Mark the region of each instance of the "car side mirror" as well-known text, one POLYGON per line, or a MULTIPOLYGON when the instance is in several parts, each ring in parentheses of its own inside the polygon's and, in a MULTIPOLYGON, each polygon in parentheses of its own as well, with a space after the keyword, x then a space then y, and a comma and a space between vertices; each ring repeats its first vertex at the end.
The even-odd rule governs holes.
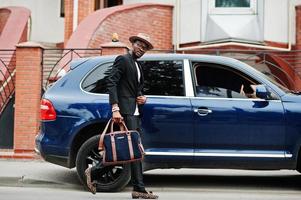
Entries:
POLYGON ((270 97, 270 93, 267 89, 266 86, 261 84, 262 85, 256 85, 256 97, 263 99, 268 99, 269 95, 270 97))

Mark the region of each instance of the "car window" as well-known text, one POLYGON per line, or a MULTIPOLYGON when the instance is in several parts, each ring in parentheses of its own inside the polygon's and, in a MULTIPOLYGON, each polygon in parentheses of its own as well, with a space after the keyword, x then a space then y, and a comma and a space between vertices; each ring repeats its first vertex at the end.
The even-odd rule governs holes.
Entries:
POLYGON ((183 71, 183 65, 182 61, 175 61, 166 60, 162 61, 139 61, 143 69, 144 79, 144 87, 143 92, 145 95, 149 95, 172 96, 184 96, 183 71))
POLYGON ((203 97, 231 98, 252 98, 251 94, 255 93, 253 86, 259 84, 257 81, 245 74, 239 71, 225 66, 213 64, 205 63, 199 63, 195 62, 197 63, 193 63, 193 68, 195 83, 195 90, 196 96, 203 97))
POLYGON ((107 79, 110 72, 112 68, 113 64, 112 62, 110 63, 106 63, 96 67, 89 73, 83 81, 82 84, 82 89, 88 92, 97 93, 107 93, 106 83, 106 79, 107 79))

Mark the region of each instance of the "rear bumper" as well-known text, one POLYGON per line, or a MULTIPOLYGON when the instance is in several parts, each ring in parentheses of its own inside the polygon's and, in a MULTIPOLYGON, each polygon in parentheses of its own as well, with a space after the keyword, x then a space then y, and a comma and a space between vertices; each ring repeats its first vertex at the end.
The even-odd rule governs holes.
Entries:
POLYGON ((35 152, 42 157, 45 161, 58 165, 65 167, 70 168, 68 156, 64 156, 58 155, 53 154, 53 152, 59 152, 59 146, 57 149, 53 146, 50 146, 43 142, 43 133, 40 132, 36 137, 35 140, 35 152), (55 149, 55 151, 52 150, 55 149))

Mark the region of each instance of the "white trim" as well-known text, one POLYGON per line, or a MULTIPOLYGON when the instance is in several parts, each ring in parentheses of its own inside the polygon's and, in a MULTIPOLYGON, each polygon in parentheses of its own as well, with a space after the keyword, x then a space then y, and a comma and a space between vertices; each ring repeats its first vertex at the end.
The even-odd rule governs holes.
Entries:
POLYGON ((285 158, 285 154, 265 154, 257 153, 259 154, 249 153, 217 153, 207 152, 204 152, 200 153, 195 153, 194 156, 200 157, 204 156, 209 157, 251 157, 272 158, 285 158))
MULTIPOLYGON (((204 97, 186 96, 168 96, 150 95, 144 95, 148 98, 150 97, 159 98, 167 98, 184 99, 192 99, 209 100, 220 100, 243 101, 250 101, 255 102, 253 101, 259 102, 263 102, 267 101, 270 102, 281 103, 281 100, 271 100, 257 99, 245 98, 247 99, 233 98, 224 98, 208 97, 204 97)), ((94 95, 99 96, 108 97, 108 94, 93 93, 89 92, 86 91, 81 88, 83 87, 80 87, 80 90, 85 93, 90 95, 94 95)))
POLYGON ((73 3, 73 33, 77 27, 78 23, 78 0, 74 0, 73 3))
POLYGON ((292 154, 282 152, 280 153, 264 153, 266 152, 258 153, 234 153, 226 152, 228 153, 222 152, 177 152, 147 152, 148 151, 145 152, 147 156, 186 156, 205 157, 245 157, 264 158, 291 158, 292 156, 292 154))
POLYGON ((255 102, 253 101, 260 102, 266 102, 266 101, 270 102, 274 102, 281 103, 281 100, 267 100, 261 99, 245 98, 246 99, 242 98, 225 98, 209 97, 189 97, 192 99, 197 99, 212 100, 221 100, 236 101, 250 101, 255 102))
POLYGON ((192 79, 191 74, 190 63, 188 59, 184 59, 183 64, 184 71, 185 93, 186 97, 194 97, 194 92, 193 87, 194 89, 192 82, 193 82, 192 79))
POLYGON ((189 153, 191 152, 145 152, 145 154, 149 156, 149 155, 152 156, 194 156, 194 153, 193 152, 189 153))
POLYGON ((208 9, 209 9, 208 13, 211 14, 216 14, 225 15, 223 14, 233 15, 237 14, 242 15, 240 14, 249 15, 253 15, 257 14, 257 0, 250 0, 250 7, 216 7, 216 1, 214 0, 209 0, 208 5, 208 9))

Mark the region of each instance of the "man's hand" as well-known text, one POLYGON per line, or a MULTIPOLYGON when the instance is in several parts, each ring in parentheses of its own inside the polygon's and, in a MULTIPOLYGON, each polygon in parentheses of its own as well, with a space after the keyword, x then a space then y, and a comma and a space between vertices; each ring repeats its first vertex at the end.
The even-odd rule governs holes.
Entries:
POLYGON ((244 85, 242 83, 240 90, 240 94, 244 96, 245 96, 244 87, 244 85))
POLYGON ((116 111, 112 113, 112 120, 116 123, 122 123, 120 122, 124 119, 123 118, 120 113, 119 111, 116 111))
POLYGON ((137 104, 140 105, 147 103, 146 102, 146 97, 144 96, 138 96, 136 99, 137 104))

